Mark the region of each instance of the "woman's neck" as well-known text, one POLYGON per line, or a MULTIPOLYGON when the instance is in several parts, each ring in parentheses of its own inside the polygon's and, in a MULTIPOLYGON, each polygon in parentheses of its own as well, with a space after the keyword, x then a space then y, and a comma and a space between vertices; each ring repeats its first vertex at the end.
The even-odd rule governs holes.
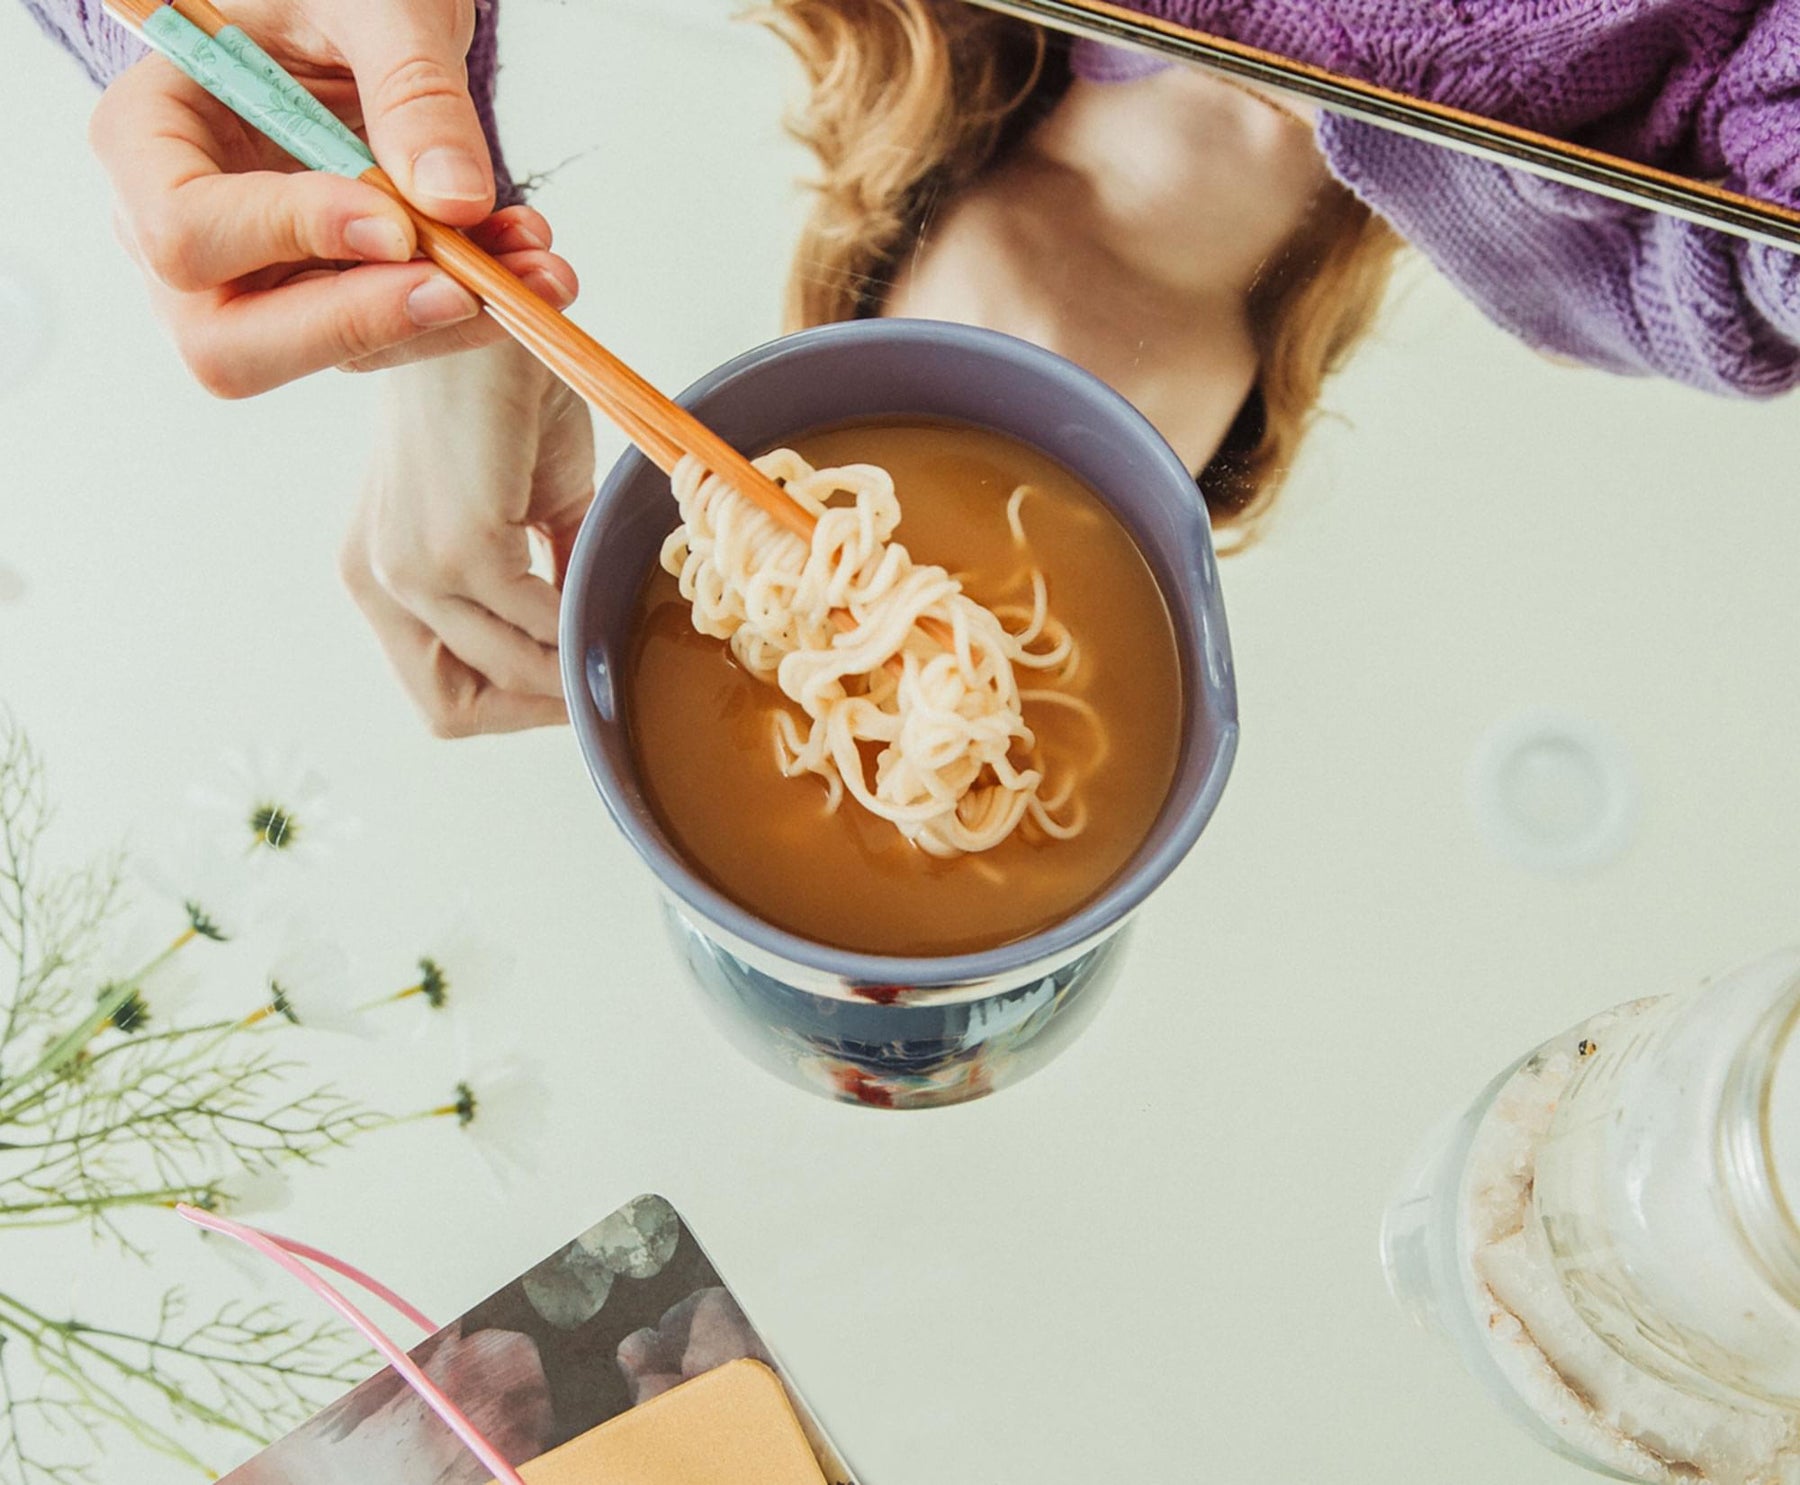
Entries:
POLYGON ((1134 83, 1098 84, 1077 80, 1025 144, 1024 150, 1063 167, 1087 183, 1093 198, 1085 226, 1110 241, 1137 270, 1168 285, 1204 293, 1226 290, 1247 294, 1260 268, 1292 236, 1327 175, 1309 124, 1254 91, 1194 69, 1174 67, 1134 83))
POLYGON ((1131 84, 1076 83, 1018 149, 954 198, 924 226, 914 250, 901 265, 883 313, 972 322, 1032 340, 1079 363, 1132 399, 1195 470, 1209 462, 1254 383, 1258 367, 1248 299, 1258 272, 1294 233, 1324 178, 1323 164, 1304 124, 1215 79, 1177 68, 1131 84))

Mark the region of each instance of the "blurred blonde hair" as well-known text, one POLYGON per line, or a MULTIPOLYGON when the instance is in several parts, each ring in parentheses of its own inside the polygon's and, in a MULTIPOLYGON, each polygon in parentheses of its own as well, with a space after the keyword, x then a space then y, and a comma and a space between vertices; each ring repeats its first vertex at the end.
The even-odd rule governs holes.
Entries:
MULTIPOLYGON (((934 207, 972 180, 1034 119, 1030 105, 1055 86, 1059 54, 1041 28, 956 0, 771 0, 756 15, 792 46, 810 82, 810 97, 789 120, 793 134, 813 152, 821 166, 787 286, 785 314, 788 329, 875 315, 899 257, 916 241, 934 207)), ((1316 413, 1321 388, 1374 322, 1400 243, 1398 236, 1345 188, 1332 181, 1321 192, 1304 224, 1252 289, 1250 307, 1260 366, 1259 381, 1218 453, 1197 479, 1227 548, 1241 548, 1258 534, 1316 413)))

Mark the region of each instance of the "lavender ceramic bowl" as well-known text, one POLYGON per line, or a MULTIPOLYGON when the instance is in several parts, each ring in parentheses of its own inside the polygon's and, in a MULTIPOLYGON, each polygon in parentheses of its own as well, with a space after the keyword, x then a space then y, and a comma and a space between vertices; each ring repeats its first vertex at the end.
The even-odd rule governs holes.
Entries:
POLYGON ((1182 743, 1172 789, 1149 835, 1129 864, 1095 900, 1050 929, 996 949, 935 959, 856 954, 785 933, 734 904, 691 870, 663 832, 637 778, 619 680, 629 659, 633 603, 672 522, 667 478, 631 451, 609 472, 578 536, 566 580, 560 634, 564 686, 578 743, 607 809, 660 882, 674 935, 710 1004, 745 1051, 791 1081, 849 1100, 898 1108, 953 1103, 991 1091, 1043 1065, 1085 1024, 1113 976, 1126 921, 1192 849, 1224 790, 1235 750, 1238 728, 1233 670, 1207 515, 1189 471, 1138 411, 1097 379, 1046 350, 991 332, 936 321, 866 320, 807 331, 754 349, 702 379, 680 398, 736 446, 757 453, 829 424, 896 415, 954 420, 1014 436, 1056 459, 1102 497, 1134 537, 1164 594, 1175 625, 1186 702, 1182 743))

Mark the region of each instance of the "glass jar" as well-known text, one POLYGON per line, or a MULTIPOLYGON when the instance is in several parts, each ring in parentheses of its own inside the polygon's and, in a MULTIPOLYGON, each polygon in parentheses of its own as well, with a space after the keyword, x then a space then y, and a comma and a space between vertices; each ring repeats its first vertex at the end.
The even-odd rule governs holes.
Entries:
POLYGON ((1563 1288, 1579 1315, 1610 1347, 1641 1369, 1689 1392, 1734 1405, 1746 1398, 1800 1410, 1800 1225, 1794 1220, 1800 1128, 1775 1121, 1777 1084, 1787 1093, 1800 1074, 1800 955, 1779 956, 1696 993, 1670 999, 1620 1025, 1617 1035, 1593 1039, 1560 1102, 1551 1131, 1538 1153, 1532 1201, 1563 1288))
POLYGON ((1563 1456, 1615 1478, 1752 1480, 1800 1478, 1800 1084, 1800 951, 1775 956, 1689 994, 1630 1004, 1585 1022, 1505 1070, 1469 1109, 1431 1140, 1383 1222, 1382 1249, 1391 1289, 1416 1319, 1453 1340, 1468 1368, 1522 1426, 1563 1456))

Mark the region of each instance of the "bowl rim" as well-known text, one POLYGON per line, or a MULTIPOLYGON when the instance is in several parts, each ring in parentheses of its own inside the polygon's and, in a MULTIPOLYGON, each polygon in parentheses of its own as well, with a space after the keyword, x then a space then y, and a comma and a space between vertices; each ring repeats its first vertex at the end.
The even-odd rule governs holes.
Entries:
MULTIPOLYGON (((795 934, 764 920, 713 887, 631 809, 607 760, 596 704, 590 692, 581 597, 595 577, 601 544, 595 534, 617 495, 643 473, 649 462, 639 449, 628 447, 604 477, 580 527, 564 578, 559 631, 560 667, 570 718, 586 768, 611 817, 664 890, 730 937, 780 960, 854 984, 949 991, 1071 957, 1120 927, 1189 855, 1215 810, 1235 761, 1239 729, 1236 683, 1210 533, 1205 544, 1203 586, 1226 664, 1208 687, 1218 724, 1218 744, 1200 766, 1200 781, 1155 850, 1136 852, 1103 889, 1067 917, 1038 932, 989 949, 939 956, 897 956, 847 949, 795 934)), ((781 336, 742 352, 692 383, 674 399, 687 408, 778 362, 842 340, 864 341, 868 350, 897 345, 955 346, 1051 384, 1132 427, 1152 457, 1186 489, 1193 490, 1193 475, 1138 409, 1099 378, 1043 347, 999 332, 950 322, 886 318, 833 323, 781 336)))

